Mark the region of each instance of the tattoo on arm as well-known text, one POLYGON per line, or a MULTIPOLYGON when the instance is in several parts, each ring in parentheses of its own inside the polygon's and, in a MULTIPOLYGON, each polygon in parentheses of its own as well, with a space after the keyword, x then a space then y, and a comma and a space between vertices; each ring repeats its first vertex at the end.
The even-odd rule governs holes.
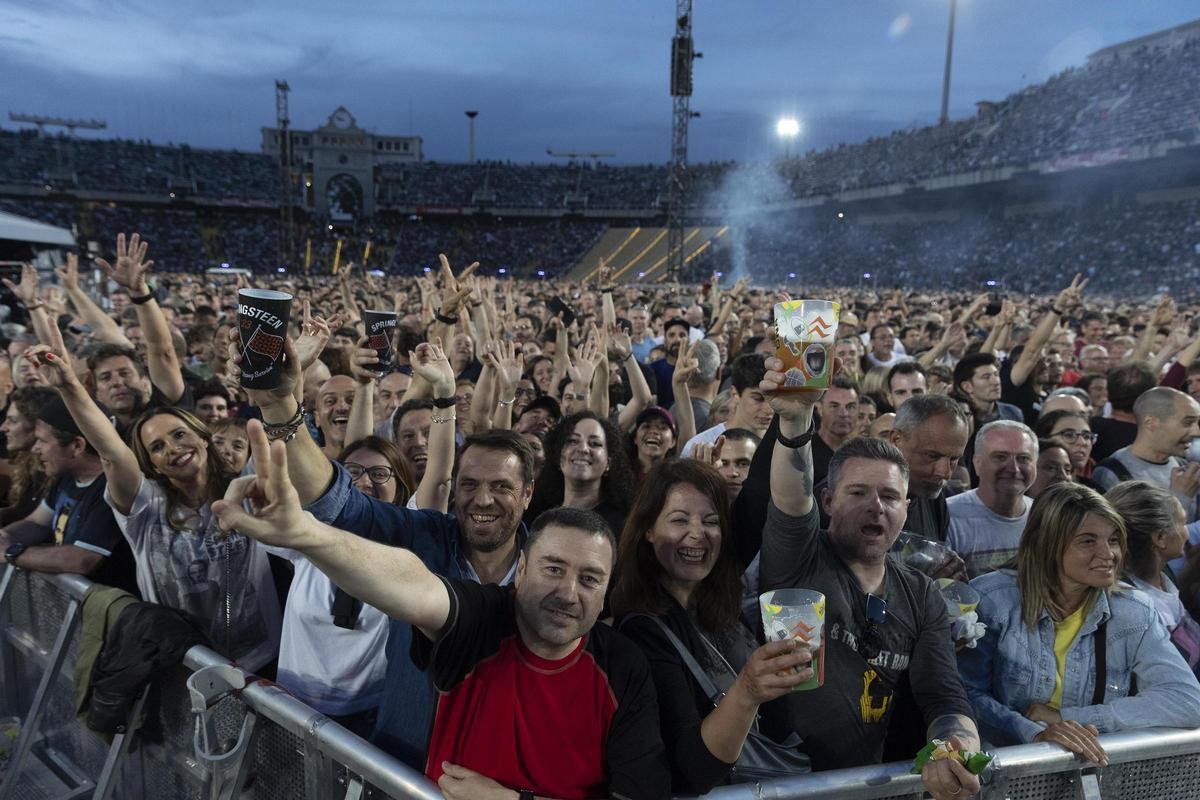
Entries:
POLYGON ((948 741, 953 735, 959 737, 970 750, 980 747, 979 736, 974 724, 968 717, 954 714, 948 714, 937 718, 929 725, 928 734, 930 739, 936 738, 948 741))
POLYGON ((811 445, 806 445, 792 451, 792 465, 800 474, 804 493, 812 497, 814 487, 813 474, 814 470, 812 458, 811 445))

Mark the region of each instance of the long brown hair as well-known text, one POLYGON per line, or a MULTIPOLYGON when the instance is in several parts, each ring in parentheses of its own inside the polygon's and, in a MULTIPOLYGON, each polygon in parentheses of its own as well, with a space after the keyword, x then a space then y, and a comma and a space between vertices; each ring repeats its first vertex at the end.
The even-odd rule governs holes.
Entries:
POLYGON ((378 436, 368 435, 344 446, 337 459, 338 463, 344 463, 351 454, 361 449, 371 450, 384 457, 395 473, 397 484, 397 492, 392 504, 404 507, 415 490, 414 479, 408 464, 402 457, 398 448, 390 441, 378 436))
POLYGON ((715 469, 694 459, 673 459, 657 465, 645 476, 620 537, 615 582, 611 598, 611 606, 616 616, 636 612, 660 614, 668 612, 672 601, 663 583, 664 570, 645 535, 654 528, 671 489, 678 484, 688 484, 709 498, 717 512, 721 534, 721 544, 713 568, 696 589, 692 598, 701 627, 714 632, 725 630, 735 624, 740 606, 741 590, 740 573, 731 530, 725 481, 715 469))
POLYGON ((141 432, 146 422, 157 416, 168 415, 177 418, 194 433, 203 439, 207 456, 205 480, 206 504, 222 498, 235 474, 228 470, 226 463, 214 446, 211 434, 206 424, 191 413, 176 407, 160 407, 145 412, 135 420, 130 433, 132 447, 140 468, 146 477, 157 482, 164 492, 167 502, 165 517, 171 528, 178 530, 186 530, 185 521, 194 515, 194 511, 188 506, 186 497, 171 481, 156 468, 141 437, 141 432))
MULTIPOLYGON (((48 478, 42 470, 40 461, 33 456, 30 448, 18 452, 10 451, 9 455, 11 469, 8 505, 17 505, 31 489, 43 494, 49 487, 48 478)), ((35 427, 39 410, 56 398, 55 390, 41 386, 30 386, 15 390, 11 396, 10 403, 31 427, 35 427)))

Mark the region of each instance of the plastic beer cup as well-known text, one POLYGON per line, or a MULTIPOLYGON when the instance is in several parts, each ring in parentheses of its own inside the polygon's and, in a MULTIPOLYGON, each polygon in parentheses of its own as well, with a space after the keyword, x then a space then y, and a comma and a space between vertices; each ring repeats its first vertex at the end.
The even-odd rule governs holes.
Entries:
POLYGON ((821 392, 829 387, 833 372, 835 348, 840 311, 840 303, 826 300, 800 299, 776 304, 774 308, 774 331, 777 357, 783 362, 785 377, 780 392, 821 392))
POLYGON ((760 594, 760 608, 767 642, 794 638, 811 648, 813 677, 795 687, 795 691, 813 690, 823 685, 824 673, 826 598, 821 592, 804 589, 780 589, 760 594))

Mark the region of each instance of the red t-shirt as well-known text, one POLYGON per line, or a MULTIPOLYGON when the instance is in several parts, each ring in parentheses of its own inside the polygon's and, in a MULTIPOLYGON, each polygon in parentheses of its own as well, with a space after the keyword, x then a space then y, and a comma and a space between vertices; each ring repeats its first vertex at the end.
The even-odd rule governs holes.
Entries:
POLYGON ((425 772, 435 782, 441 777, 444 760, 474 770, 514 790, 531 789, 535 794, 568 800, 603 797, 667 798, 670 778, 660 734, 658 711, 648 664, 638 648, 605 625, 597 625, 568 657, 553 661, 540 658, 525 646, 515 626, 512 589, 444 579, 451 593, 451 613, 436 645, 415 631, 412 650, 415 663, 431 673, 438 695, 425 772))

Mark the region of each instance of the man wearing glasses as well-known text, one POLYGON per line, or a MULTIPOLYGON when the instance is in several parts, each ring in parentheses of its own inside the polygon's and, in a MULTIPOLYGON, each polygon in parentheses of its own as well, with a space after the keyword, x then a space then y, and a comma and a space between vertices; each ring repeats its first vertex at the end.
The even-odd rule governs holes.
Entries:
MULTIPOLYGON (((922 711, 928 737, 949 740, 956 749, 978 750, 979 736, 959 675, 944 601, 933 582, 887 555, 907 519, 908 466, 900 450, 886 441, 860 437, 846 442, 833 455, 821 501, 830 514, 829 530, 821 531, 815 502, 811 445, 813 407, 820 395, 777 392, 783 384, 782 362, 770 357, 761 387, 779 418, 779 432, 771 463, 771 501, 763 534, 761 572, 763 589, 801 587, 825 594, 824 683, 819 689, 789 695, 789 722, 802 737, 815 770, 836 769, 880 762, 898 685, 907 677, 915 704, 922 711)), ((927 764, 922 773, 925 789, 937 800, 968 797, 980 790, 979 780, 951 759, 927 764)))

